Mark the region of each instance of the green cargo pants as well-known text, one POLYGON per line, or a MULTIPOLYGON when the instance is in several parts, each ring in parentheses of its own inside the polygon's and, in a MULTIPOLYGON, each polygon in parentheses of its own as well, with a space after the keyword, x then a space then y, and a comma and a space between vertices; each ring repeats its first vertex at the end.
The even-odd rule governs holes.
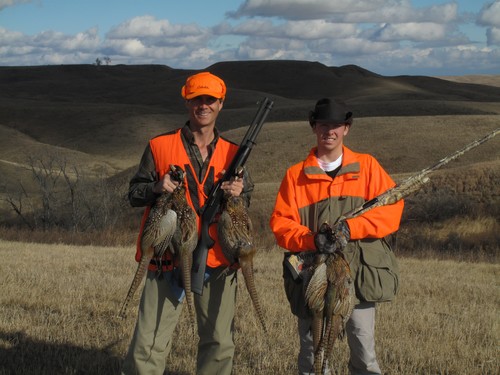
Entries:
MULTIPOLYGON (((161 280, 156 279, 154 272, 149 271, 142 294, 136 326, 131 343, 123 364, 122 375, 143 374, 163 374, 166 366, 166 357, 171 348, 172 336, 182 310, 182 306, 168 277, 161 280)), ((224 268, 214 269, 210 277, 205 283, 202 296, 195 294, 195 305, 199 338, 197 360, 197 375, 231 375, 232 366, 235 347, 233 339, 234 331, 234 319, 237 285, 235 271, 228 272, 226 276, 220 276, 224 268)))

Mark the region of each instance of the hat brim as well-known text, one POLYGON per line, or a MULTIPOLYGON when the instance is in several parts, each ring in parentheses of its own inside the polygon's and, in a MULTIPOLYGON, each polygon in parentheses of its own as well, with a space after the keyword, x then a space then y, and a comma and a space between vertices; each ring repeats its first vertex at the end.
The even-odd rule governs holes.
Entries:
POLYGON ((225 98, 220 96, 220 92, 215 92, 211 90, 197 90, 199 91, 188 93, 190 94, 185 95, 185 99, 189 100, 199 96, 205 95, 213 97, 217 99, 221 99, 225 98))

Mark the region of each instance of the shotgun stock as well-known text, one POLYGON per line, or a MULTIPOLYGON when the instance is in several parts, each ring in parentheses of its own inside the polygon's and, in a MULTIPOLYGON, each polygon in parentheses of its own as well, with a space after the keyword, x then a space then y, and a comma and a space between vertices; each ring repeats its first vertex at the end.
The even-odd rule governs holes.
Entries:
POLYGON ((200 295, 202 294, 205 275, 206 263, 208 251, 213 245, 214 241, 209 235, 209 227, 220 210, 221 205, 224 192, 221 188, 222 183, 229 180, 237 175, 246 162, 253 147, 256 139, 274 103, 269 98, 264 98, 253 120, 236 153, 224 175, 213 187, 206 201, 201 218, 201 231, 199 240, 193 254, 192 279, 192 291, 200 295))

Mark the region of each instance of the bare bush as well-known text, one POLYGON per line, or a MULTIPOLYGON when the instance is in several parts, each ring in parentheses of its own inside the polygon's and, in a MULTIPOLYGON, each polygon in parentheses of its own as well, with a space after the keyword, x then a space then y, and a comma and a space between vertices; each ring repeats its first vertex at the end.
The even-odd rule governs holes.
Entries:
POLYGON ((125 211, 127 206, 123 188, 110 183, 108 174, 102 168, 96 171, 85 170, 57 154, 39 156, 30 156, 27 161, 36 188, 29 193, 21 184, 18 191, 8 192, 6 199, 13 211, 20 219, 23 224, 32 230, 48 231, 57 228, 78 232, 85 231, 107 230, 116 226, 120 219, 126 215, 125 211))

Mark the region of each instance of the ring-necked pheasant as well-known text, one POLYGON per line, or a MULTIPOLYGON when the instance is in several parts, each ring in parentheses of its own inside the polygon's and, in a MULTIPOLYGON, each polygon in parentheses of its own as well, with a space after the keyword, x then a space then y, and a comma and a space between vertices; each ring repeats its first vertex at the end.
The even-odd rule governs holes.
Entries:
MULTIPOLYGON (((315 373, 318 375, 323 374, 326 369, 328 357, 331 355, 335 341, 343 336, 346 324, 354 307, 355 295, 354 284, 348 263, 341 250, 336 250, 331 254, 317 254, 313 265, 308 272, 312 273, 308 278, 305 294, 306 301, 313 314, 312 330, 313 334, 313 342, 315 351, 314 362, 315 373)), ((319 233, 329 236, 329 241, 334 241, 333 229, 327 224, 323 224, 319 229, 319 233)))
POLYGON ((265 332, 267 333, 264 316, 255 285, 255 281, 253 267, 253 258, 256 252, 252 233, 253 229, 251 220, 249 216, 245 201, 241 196, 235 197, 228 194, 224 194, 223 210, 219 219, 218 228, 218 232, 219 240, 223 254, 232 265, 239 264, 245 281, 245 283, 259 320, 265 332))
POLYGON ((193 294, 191 290, 191 271, 193 259, 193 252, 197 244, 198 238, 197 218, 195 212, 188 203, 186 199, 186 191, 185 186, 179 186, 173 194, 172 203, 172 210, 176 212, 177 216, 177 222, 176 229, 171 240, 171 244, 170 249, 173 254, 179 261, 182 277, 182 281, 186 296, 186 300, 189 316, 194 334, 195 322, 195 315, 193 294))
POLYGON ((179 166, 171 166, 170 174, 172 178, 180 183, 173 193, 165 192, 159 196, 151 208, 144 225, 140 240, 141 254, 141 258, 139 262, 132 282, 118 316, 124 318, 129 304, 133 296, 139 287, 146 274, 149 263, 153 259, 157 262, 158 268, 158 275, 161 275, 162 269, 161 259, 169 246, 177 226, 177 214, 172 208, 173 197, 179 193, 178 190, 184 180, 185 172, 179 166))

